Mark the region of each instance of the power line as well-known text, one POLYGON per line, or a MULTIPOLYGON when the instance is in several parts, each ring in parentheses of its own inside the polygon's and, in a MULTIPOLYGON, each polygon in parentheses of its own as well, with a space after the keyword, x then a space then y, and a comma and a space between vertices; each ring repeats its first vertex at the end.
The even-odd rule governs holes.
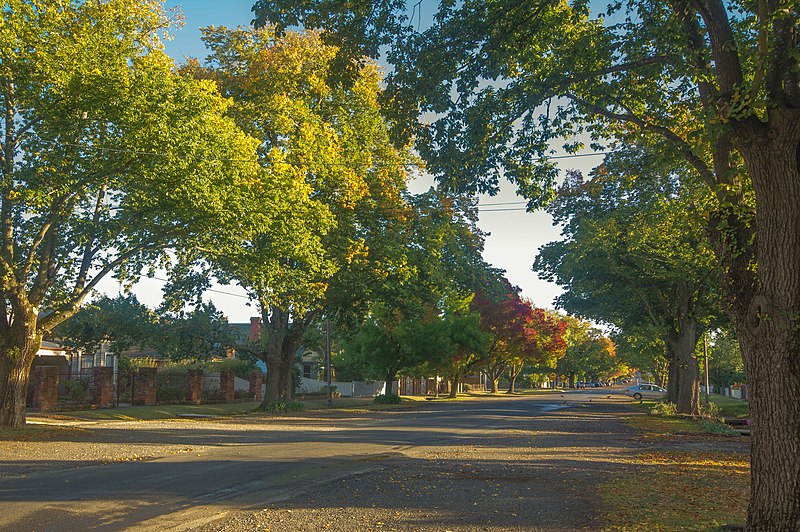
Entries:
MULTIPOLYGON (((182 155, 117 148, 112 148, 86 144, 51 141, 38 139, 39 142, 56 146, 65 146, 93 150, 99 152, 115 153, 167 158, 173 158, 203 162, 248 163, 261 166, 261 162, 253 159, 220 158, 206 157, 195 155, 182 155)), ((279 164, 295 166, 306 166, 311 165, 341 167, 359 166, 376 167, 416 167, 424 170, 426 165, 410 161, 393 163, 385 162, 376 163, 356 162, 343 162, 339 163, 291 161, 269 161, 270 164, 279 164)), ((608 155, 615 151, 598 151, 589 153, 543 156, 539 160, 558 160, 608 155)))
POLYGON ((479 213, 496 212, 504 212, 517 211, 521 212, 529 210, 525 207, 521 207, 517 208, 507 208, 491 209, 479 210, 479 213))
MULTIPOLYGON (((242 295, 210 288, 208 288, 203 291, 206 292, 211 292, 231 296, 249 300, 252 299, 248 296, 242 295)), ((162 278, 153 276, 152 277, 148 276, 147 279, 152 279, 166 283, 171 281, 167 279, 162 278)))

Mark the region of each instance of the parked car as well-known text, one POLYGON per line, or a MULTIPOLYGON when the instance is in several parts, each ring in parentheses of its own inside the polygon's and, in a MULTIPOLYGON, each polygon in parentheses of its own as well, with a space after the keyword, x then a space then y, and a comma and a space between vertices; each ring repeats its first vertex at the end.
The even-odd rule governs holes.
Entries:
POLYGON ((642 384, 625 389, 625 395, 632 397, 637 400, 642 400, 643 398, 652 399, 661 399, 666 396, 667 391, 663 388, 654 384, 642 384))

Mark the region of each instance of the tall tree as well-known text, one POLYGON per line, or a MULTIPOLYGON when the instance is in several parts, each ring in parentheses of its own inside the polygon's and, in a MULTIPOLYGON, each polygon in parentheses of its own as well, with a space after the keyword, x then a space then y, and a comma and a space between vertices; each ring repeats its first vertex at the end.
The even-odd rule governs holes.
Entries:
POLYGON ((154 312, 139 302, 134 295, 120 296, 115 298, 101 297, 84 306, 74 315, 53 330, 53 336, 66 347, 85 353, 93 353, 104 344, 108 345, 110 350, 115 353, 120 353, 134 346, 143 347, 157 347, 159 334, 158 317, 154 312))
MULTIPOLYGON (((389 269, 403 270, 386 252, 399 242, 385 243, 384 234, 392 219, 404 216, 409 210, 402 197, 405 185, 407 154, 392 147, 378 104, 380 74, 376 65, 368 61, 358 68, 352 83, 345 87, 329 83, 337 48, 324 44, 317 33, 289 33, 278 38, 272 28, 209 28, 203 29, 203 38, 211 53, 203 64, 192 60, 182 69, 200 79, 212 78, 233 102, 230 115, 242 129, 260 140, 259 159, 267 176, 273 181, 273 194, 262 198, 260 209, 275 212, 273 223, 252 239, 233 239, 183 257, 187 272, 197 271, 190 265, 206 261, 217 278, 240 283, 260 306, 263 338, 250 348, 267 364, 265 403, 292 399, 291 369, 306 330, 335 299, 344 300, 364 287, 365 279, 374 279, 389 269)), ((194 275, 201 288, 206 281, 204 275, 194 275)))
POLYGON ((311 0, 258 0, 254 9, 258 18, 332 29, 329 39, 346 41, 359 52, 377 52, 381 43, 393 43, 389 58, 395 68, 389 87, 399 115, 414 118, 430 110, 439 114, 433 125, 423 121, 417 129, 425 157, 446 181, 470 189, 495 190, 498 177, 504 173, 538 204, 554 175, 546 161, 551 139, 587 131, 595 137, 660 136, 698 172, 716 200, 707 224, 724 277, 724 297, 743 349, 750 386, 753 427, 752 493, 747 527, 754 530, 800 529, 800 481, 784 482, 784 478, 800 479, 800 409, 790 406, 800 403, 800 212, 800 89, 799 12, 797 0, 768 0, 756 2, 712 0, 635 0, 612 3, 605 13, 591 14, 588 1, 491 0, 441 1, 432 26, 419 33, 406 17, 407 2, 311 0))
POLYGON ((616 357, 616 347, 613 341, 604 335, 600 330, 589 323, 567 315, 564 320, 567 325, 565 332, 566 352, 564 357, 558 361, 556 371, 566 375, 570 388, 574 388, 576 377, 586 380, 605 380, 618 376, 624 367, 616 357))
POLYGON ((151 0, 110 0, 99 2, 8 0, 0 12, 0 257, 0 426, 18 426, 25 422, 25 396, 30 366, 43 336, 75 313, 100 280, 113 272, 124 281, 134 281, 145 266, 169 261, 165 250, 194 246, 200 242, 246 233, 258 223, 251 201, 259 192, 254 171, 257 141, 245 135, 224 114, 229 105, 210 82, 200 82, 175 74, 171 60, 163 53, 158 34, 169 29, 171 21, 159 2, 151 0))
POLYGON ((535 365, 548 364, 553 367, 557 366, 558 360, 565 356, 567 345, 564 338, 567 324, 557 313, 534 307, 530 301, 525 301, 531 309, 530 316, 524 328, 522 337, 506 346, 506 369, 509 381, 509 387, 506 393, 515 393, 516 379, 526 365, 535 365))
MULTIPOLYGON (((636 158, 648 180, 646 187, 636 183, 642 177, 615 175, 617 164, 613 161, 597 170, 591 180, 585 182, 579 173, 571 173, 560 189, 557 198, 548 209, 556 221, 564 224, 564 239, 542 247, 534 265, 543 277, 563 285, 566 291, 556 300, 560 306, 570 312, 595 321, 611 324, 622 331, 641 328, 645 322, 656 329, 670 356, 669 401, 676 403, 679 413, 698 414, 700 406, 699 368, 695 350, 698 339, 718 310, 713 254, 705 243, 703 232, 702 204, 674 174, 657 179, 648 174, 648 159, 636 158)), ((622 160, 622 170, 632 167, 631 160, 622 160)))

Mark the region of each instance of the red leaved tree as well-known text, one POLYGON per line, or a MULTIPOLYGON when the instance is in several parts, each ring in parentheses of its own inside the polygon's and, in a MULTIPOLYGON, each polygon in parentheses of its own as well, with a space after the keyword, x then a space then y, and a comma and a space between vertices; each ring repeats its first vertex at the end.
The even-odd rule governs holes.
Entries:
POLYGON ((566 346, 563 337, 566 326, 559 318, 533 306, 531 302, 520 297, 520 288, 512 286, 508 280, 502 279, 501 290, 491 291, 486 290, 477 292, 470 307, 480 314, 480 325, 482 330, 490 335, 492 340, 484 360, 484 368, 489 380, 491 393, 496 393, 500 376, 508 370, 511 385, 508 391, 513 392, 516 379, 526 363, 542 363, 552 358, 563 356, 566 346))

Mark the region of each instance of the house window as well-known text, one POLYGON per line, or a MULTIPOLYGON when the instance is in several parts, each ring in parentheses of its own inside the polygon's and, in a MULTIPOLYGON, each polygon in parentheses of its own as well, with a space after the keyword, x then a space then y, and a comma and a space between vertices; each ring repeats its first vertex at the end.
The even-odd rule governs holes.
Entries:
POLYGON ((303 363, 302 368, 302 374, 304 378, 312 378, 312 364, 310 363, 303 363))
POLYGON ((94 354, 85 354, 81 356, 81 370, 89 369, 94 367, 94 354))

